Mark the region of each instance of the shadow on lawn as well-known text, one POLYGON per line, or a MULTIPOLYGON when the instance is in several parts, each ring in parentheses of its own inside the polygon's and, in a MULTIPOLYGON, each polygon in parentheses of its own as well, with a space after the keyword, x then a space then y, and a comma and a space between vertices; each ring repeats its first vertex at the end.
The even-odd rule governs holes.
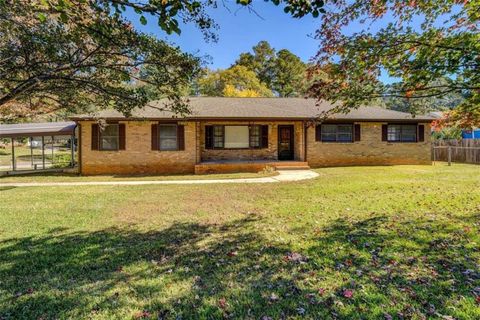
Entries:
POLYGON ((131 229, 110 229, 89 233, 60 233, 66 230, 54 230, 43 237, 10 239, 0 243, 0 318, 79 318, 96 317, 143 318, 245 318, 258 319, 265 315, 275 319, 295 316, 311 318, 382 318, 391 315, 395 318, 436 317, 454 312, 447 306, 464 296, 468 302, 456 307, 466 314, 474 314, 475 303, 472 292, 478 285, 478 249, 469 245, 470 233, 461 234, 445 222, 418 220, 410 224, 381 217, 375 217, 354 223, 342 219, 321 230, 302 230, 310 243, 301 254, 291 254, 291 246, 274 244, 254 229, 257 218, 248 218, 222 225, 203 225, 187 223, 177 223, 166 229, 142 233, 131 229))

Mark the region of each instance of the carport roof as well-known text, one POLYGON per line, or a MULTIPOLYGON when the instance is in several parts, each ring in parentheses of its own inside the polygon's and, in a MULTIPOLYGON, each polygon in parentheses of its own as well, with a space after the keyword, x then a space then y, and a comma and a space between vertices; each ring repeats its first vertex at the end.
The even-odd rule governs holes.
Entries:
POLYGON ((76 126, 76 122, 50 122, 46 123, 32 123, 10 124, 0 124, 0 138, 11 137, 43 136, 64 135, 73 135, 76 126))

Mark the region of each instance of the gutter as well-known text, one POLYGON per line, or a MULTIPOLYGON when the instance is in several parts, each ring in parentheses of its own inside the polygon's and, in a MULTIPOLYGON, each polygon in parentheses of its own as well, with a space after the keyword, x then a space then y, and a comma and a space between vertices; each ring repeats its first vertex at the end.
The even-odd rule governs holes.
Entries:
MULTIPOLYGON (((203 117, 165 118, 151 117, 148 118, 142 117, 72 117, 68 118, 75 122, 82 121, 96 121, 99 119, 105 119, 113 121, 159 121, 163 122, 168 121, 170 122, 175 121, 315 121, 316 118, 303 117, 299 118, 285 117, 209 117, 201 118, 203 117)), ((322 122, 338 122, 342 123, 349 122, 379 122, 402 123, 408 122, 415 123, 431 123, 437 119, 430 118, 394 119, 366 119, 358 118, 360 119, 346 118, 337 118, 335 119, 327 119, 322 122)))

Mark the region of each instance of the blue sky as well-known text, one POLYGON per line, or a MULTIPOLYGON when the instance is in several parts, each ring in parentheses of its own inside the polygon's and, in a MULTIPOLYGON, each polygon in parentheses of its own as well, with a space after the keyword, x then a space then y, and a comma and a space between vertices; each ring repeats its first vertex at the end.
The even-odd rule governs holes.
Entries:
MULTIPOLYGON (((139 30, 148 33, 177 45, 183 50, 201 56, 208 56, 207 65, 210 69, 227 68, 232 65, 240 53, 250 51, 252 47, 260 41, 267 40, 275 50, 287 49, 300 57, 303 61, 308 62, 317 52, 320 42, 313 37, 320 24, 320 20, 309 15, 300 19, 296 19, 285 13, 282 6, 276 6, 269 2, 257 0, 253 3, 253 8, 258 15, 241 6, 237 5, 232 1, 228 2, 228 9, 220 4, 218 8, 208 10, 209 14, 220 27, 216 32, 219 38, 219 42, 206 42, 201 32, 193 24, 181 25, 181 35, 168 35, 159 28, 156 20, 147 16, 148 24, 144 26, 140 24, 138 15, 131 13, 127 16, 139 30)), ((367 27, 356 22, 349 26, 344 32, 353 33, 367 27)), ((385 26, 390 20, 388 16, 384 19, 370 26, 374 33, 380 26, 385 26)), ((385 74, 380 77, 383 82, 388 83, 400 80, 392 78, 385 74)))
POLYGON ((209 55, 211 64, 207 65, 212 69, 227 68, 236 60, 240 53, 250 51, 253 46, 262 40, 267 40, 276 50, 287 49, 300 57, 303 61, 307 61, 316 53, 318 46, 318 41, 313 38, 313 34, 321 21, 310 16, 298 20, 283 12, 283 8, 275 6, 271 2, 256 1, 253 8, 262 16, 260 17, 244 8, 232 3, 228 4, 230 11, 221 5, 216 9, 209 10, 209 14, 219 26, 217 33, 220 41, 209 43, 205 41, 200 31, 193 25, 181 25, 182 32, 180 36, 174 35, 167 35, 159 29, 154 19, 149 19, 147 26, 142 26, 139 22, 139 16, 131 14, 130 18, 138 29, 174 43, 179 46, 185 51, 202 55, 209 55))

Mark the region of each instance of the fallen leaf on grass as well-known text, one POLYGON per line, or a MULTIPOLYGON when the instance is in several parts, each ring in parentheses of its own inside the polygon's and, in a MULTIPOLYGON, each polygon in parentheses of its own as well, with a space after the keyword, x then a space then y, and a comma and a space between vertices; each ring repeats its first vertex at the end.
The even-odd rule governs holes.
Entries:
POLYGON ((296 309, 299 315, 304 315, 306 311, 303 307, 300 307, 296 309))
POLYGON ((318 303, 316 299, 316 295, 313 293, 309 293, 305 295, 305 298, 308 300, 309 304, 316 304, 318 303))
POLYGON ((227 254, 229 257, 233 257, 238 255, 238 252, 236 251, 231 251, 227 254))
POLYGON ((353 297, 354 291, 349 289, 345 289, 343 292, 343 295, 344 297, 349 299, 353 297))
POLYGON ((29 288, 24 292, 17 292, 15 295, 16 298, 18 298, 24 295, 29 295, 34 293, 34 289, 33 288, 29 288))
POLYGON ((136 319, 139 319, 150 318, 151 316, 150 312, 149 312, 145 310, 140 312, 139 312, 134 315, 135 320, 136 319))
POLYGON ((301 263, 305 263, 308 259, 307 257, 295 252, 291 252, 284 256, 284 260, 286 261, 293 262, 301 263))
POLYGON ((269 298, 269 299, 271 302, 275 302, 279 300, 279 297, 274 293, 272 293, 269 298))
POLYGON ((224 298, 220 298, 218 301, 218 306, 222 309, 226 309, 227 305, 228 305, 226 299, 224 298))
POLYGON ((393 318, 390 314, 386 313, 384 313, 384 316, 385 320, 393 320, 393 318))

